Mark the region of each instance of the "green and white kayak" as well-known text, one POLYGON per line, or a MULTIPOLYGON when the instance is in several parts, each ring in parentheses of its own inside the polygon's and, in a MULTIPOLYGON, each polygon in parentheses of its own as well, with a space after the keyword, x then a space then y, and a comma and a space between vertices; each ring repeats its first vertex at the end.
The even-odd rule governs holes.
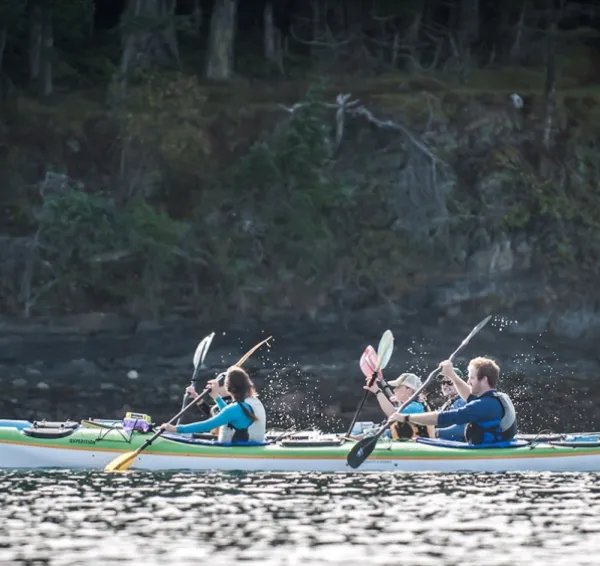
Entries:
MULTIPOLYGON (((600 438, 591 434, 569 439, 566 435, 542 439, 520 438, 503 447, 475 447, 462 443, 421 439, 414 441, 394 441, 383 438, 370 456, 356 471, 347 465, 346 458, 353 443, 338 436, 311 432, 304 434, 273 439, 264 444, 224 445, 211 440, 194 438, 188 435, 164 434, 138 456, 131 468, 141 470, 185 470, 337 472, 392 472, 396 471, 467 472, 540 471, 565 472, 600 472, 600 438)), ((4 421, 0 426, 0 469, 102 469, 118 455, 135 450, 148 438, 148 433, 128 432, 112 421, 105 421, 97 426, 89 426, 89 422, 75 423, 47 423, 42 426, 29 426, 27 421, 4 421)))

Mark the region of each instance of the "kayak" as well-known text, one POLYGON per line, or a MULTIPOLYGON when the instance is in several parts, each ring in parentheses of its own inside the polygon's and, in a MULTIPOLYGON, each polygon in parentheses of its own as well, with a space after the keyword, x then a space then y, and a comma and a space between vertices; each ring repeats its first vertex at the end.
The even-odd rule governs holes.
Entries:
MULTIPOLYGON (((325 434, 319 431, 286 434, 278 431, 269 434, 265 443, 243 443, 235 445, 217 442, 208 435, 188 435, 165 433, 158 438, 137 457, 130 469, 157 471, 183 470, 198 471, 218 470, 225 471, 328 472, 507 472, 511 471, 600 472, 600 436, 593 433, 575 435, 523 436, 502 445, 473 446, 466 443, 420 438, 408 441, 399 441, 382 438, 369 458, 357 470, 347 466, 346 457, 354 442, 336 434, 325 434)), ((120 421, 102 419, 77 422, 37 423, 26 421, 0 421, 0 469, 102 469, 120 454, 136 450, 152 433, 125 429, 120 421)))

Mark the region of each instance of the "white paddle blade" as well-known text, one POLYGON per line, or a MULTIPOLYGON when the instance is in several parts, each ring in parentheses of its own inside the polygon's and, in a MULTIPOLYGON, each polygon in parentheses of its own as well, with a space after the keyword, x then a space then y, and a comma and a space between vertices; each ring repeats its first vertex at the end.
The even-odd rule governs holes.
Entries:
POLYGON ((200 360, 200 365, 202 366, 204 365, 204 361, 205 359, 215 334, 213 331, 207 338, 208 338, 206 345, 202 353, 200 360))
POLYGON ((214 336, 214 332, 201 340, 196 349, 193 358, 193 365, 196 369, 204 359, 214 336))
POLYGON ((394 346, 394 338, 392 333, 388 328, 383 334, 381 338, 379 343, 377 352, 378 358, 378 364, 377 371, 380 369, 384 369, 388 364, 392 354, 394 346))

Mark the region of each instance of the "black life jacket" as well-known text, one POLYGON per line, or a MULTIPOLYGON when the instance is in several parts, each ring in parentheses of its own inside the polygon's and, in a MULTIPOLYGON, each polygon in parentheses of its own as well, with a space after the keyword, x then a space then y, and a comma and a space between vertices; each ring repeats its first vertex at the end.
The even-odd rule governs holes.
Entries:
MULTIPOLYGON (((392 436, 393 439, 397 440, 406 439, 410 439, 416 436, 427 438, 435 438, 435 431, 434 427, 425 425, 419 425, 412 423, 402 423, 396 422, 390 427, 392 436)), ((415 401, 422 405, 425 412, 430 412, 431 408, 426 401, 415 401)))
POLYGON ((502 442, 508 441, 513 439, 517 432, 517 425, 516 412, 510 398, 504 393, 493 391, 489 391, 482 396, 491 396, 498 400, 502 408, 502 417, 498 420, 487 421, 468 423, 465 428, 465 436, 468 442, 475 444, 502 442))
MULTIPOLYGON (((249 434, 248 427, 244 428, 238 428, 230 424, 226 424, 228 425, 223 425, 234 431, 231 441, 232 443, 241 442, 245 442, 249 441, 249 434)), ((244 402, 238 402, 244 414, 252 421, 255 414, 253 409, 248 405, 244 402)))

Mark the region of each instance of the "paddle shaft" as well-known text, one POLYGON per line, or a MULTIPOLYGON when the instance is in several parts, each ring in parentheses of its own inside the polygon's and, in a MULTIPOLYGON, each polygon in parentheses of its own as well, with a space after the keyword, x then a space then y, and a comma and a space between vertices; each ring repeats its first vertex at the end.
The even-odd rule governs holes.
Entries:
MULTIPOLYGON (((350 436, 358 417, 361 410, 369 394, 369 390, 365 390, 361 400, 354 415, 350 425, 346 434, 346 438, 350 436)), ((377 377, 377 371, 371 377, 368 383, 368 387, 371 387, 375 381, 377 377)))
MULTIPOLYGON (((386 330, 380 339, 377 352, 377 362, 372 374, 368 382, 367 387, 371 388, 376 379, 380 370, 388 365, 393 349, 393 336, 390 330, 386 330)), ((358 406, 348 430, 345 436, 350 437, 351 433, 368 395, 369 391, 368 389, 364 391, 363 396, 358 406)), ((361 369, 362 367, 362 357, 361 359, 361 369)), ((370 347, 369 348, 365 352, 365 354, 370 347)))
MULTIPOLYGON (((173 422, 177 420, 186 412, 193 406, 198 403, 202 400, 208 395, 211 390, 210 388, 206 388, 199 396, 187 405, 176 415, 169 421, 169 424, 173 424, 173 422)), ((150 445, 164 432, 164 429, 159 429, 136 450, 136 453, 140 454, 139 453, 150 445)))
MULTIPOLYGON (((213 332, 202 340, 194 356, 194 373, 190 385, 195 387, 197 380, 197 368, 202 366, 213 339, 215 333, 213 332)), ((183 410, 189 402, 190 396, 186 391, 183 398, 181 408, 182 412, 183 410)), ((176 425, 179 425, 181 418, 177 418, 176 425)))

